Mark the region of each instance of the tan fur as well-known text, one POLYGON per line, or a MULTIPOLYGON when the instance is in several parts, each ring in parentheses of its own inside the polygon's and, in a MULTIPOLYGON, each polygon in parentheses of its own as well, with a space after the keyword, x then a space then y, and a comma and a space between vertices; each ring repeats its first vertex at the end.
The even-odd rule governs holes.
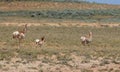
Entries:
POLYGON ((25 34, 27 30, 27 25, 28 24, 24 25, 24 27, 22 31, 14 31, 18 33, 16 34, 13 33, 13 39, 18 39, 19 43, 20 46, 20 41, 25 38, 25 34))
POLYGON ((85 38, 86 39, 82 40, 82 44, 84 45, 89 44, 92 40, 92 32, 88 32, 90 33, 86 36, 81 36, 85 38))
POLYGON ((41 40, 40 38, 38 42, 35 43, 41 47, 44 43, 45 41, 45 37, 43 37, 45 36, 41 37, 41 40))

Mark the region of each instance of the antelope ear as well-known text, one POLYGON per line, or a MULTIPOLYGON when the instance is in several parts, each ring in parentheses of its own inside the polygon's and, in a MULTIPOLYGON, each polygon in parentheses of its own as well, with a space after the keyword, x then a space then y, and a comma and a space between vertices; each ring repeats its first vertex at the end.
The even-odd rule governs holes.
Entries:
POLYGON ((89 30, 88 32, 90 33, 92 31, 89 30))
POLYGON ((90 31, 88 32, 92 34, 92 31, 90 31))
POLYGON ((45 39, 44 35, 42 38, 41 36, 41 40, 45 40, 45 39))

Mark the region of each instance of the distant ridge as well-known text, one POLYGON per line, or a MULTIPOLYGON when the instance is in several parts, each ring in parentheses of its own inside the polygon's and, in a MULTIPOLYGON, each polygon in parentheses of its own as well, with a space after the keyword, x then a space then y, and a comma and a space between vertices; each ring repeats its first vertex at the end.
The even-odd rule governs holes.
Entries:
POLYGON ((45 1, 47 2, 41 1, 43 2, 29 1, 23 1, 25 2, 21 1, 16 1, 14 2, 0 2, 0 10, 5 11, 9 11, 24 10, 59 10, 70 9, 75 10, 79 10, 83 9, 81 10, 92 9, 120 9, 120 5, 116 5, 102 4, 90 3, 86 3, 80 2, 82 3, 71 2, 73 3, 69 2, 49 2, 45 1))
POLYGON ((89 1, 81 0, 0 0, 1 1, 7 2, 20 1, 34 1, 47 2, 87 2, 89 1))

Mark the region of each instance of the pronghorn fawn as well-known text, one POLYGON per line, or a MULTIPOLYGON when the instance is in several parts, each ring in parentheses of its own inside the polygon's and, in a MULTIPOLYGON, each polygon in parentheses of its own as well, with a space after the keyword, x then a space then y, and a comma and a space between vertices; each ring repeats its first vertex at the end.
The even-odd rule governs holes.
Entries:
POLYGON ((44 36, 39 39, 36 39, 35 41, 36 45, 41 47, 44 43, 45 41, 45 37, 44 36))

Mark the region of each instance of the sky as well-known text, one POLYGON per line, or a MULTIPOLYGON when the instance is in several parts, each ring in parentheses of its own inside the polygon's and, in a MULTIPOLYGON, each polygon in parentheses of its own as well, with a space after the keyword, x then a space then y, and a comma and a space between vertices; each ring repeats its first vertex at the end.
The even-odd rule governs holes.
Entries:
POLYGON ((86 0, 86 1, 99 3, 104 3, 109 4, 120 5, 120 0, 86 0))

